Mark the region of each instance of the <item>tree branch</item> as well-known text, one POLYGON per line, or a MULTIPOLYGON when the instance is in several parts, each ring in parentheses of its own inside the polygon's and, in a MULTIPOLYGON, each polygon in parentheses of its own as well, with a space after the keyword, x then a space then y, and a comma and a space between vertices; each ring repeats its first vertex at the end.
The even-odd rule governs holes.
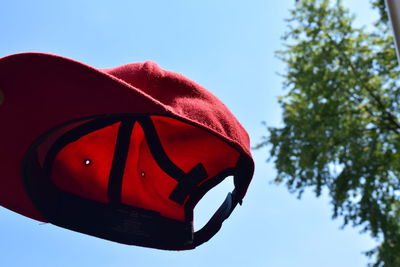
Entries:
MULTIPOLYGON (((400 130, 400 124, 395 116, 390 112, 386 108, 381 98, 373 92, 373 88, 369 87, 367 83, 363 82, 365 81, 361 79, 361 74, 359 73, 351 60, 339 46, 335 40, 327 33, 326 33, 330 41, 337 49, 339 53, 340 59, 345 61, 350 67, 359 84, 367 91, 370 96, 377 104, 384 116, 383 119, 390 123, 389 129, 396 133, 398 135, 400 135, 399 128, 400 130)), ((372 116, 374 116, 372 111, 367 108, 368 113, 372 116)))

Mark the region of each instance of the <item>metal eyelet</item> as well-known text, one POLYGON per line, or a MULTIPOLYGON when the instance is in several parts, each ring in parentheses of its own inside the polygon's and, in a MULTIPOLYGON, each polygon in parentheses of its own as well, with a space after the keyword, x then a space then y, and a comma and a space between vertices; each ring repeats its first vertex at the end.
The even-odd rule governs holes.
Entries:
POLYGON ((92 160, 90 159, 85 159, 83 162, 84 165, 87 166, 92 164, 92 160))
POLYGON ((140 175, 143 179, 146 175, 147 174, 143 171, 142 172, 141 170, 140 175))

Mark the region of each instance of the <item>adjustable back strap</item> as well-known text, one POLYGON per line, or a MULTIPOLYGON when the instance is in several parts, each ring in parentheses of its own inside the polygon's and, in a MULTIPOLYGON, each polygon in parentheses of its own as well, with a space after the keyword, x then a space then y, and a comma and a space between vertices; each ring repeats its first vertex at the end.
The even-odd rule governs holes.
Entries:
POLYGON ((253 174, 254 170, 254 166, 251 160, 247 157, 242 155, 239 159, 237 164, 235 173, 234 178, 234 182, 235 188, 232 192, 228 194, 225 200, 206 224, 201 229, 194 233, 193 244, 191 244, 191 247, 196 247, 206 242, 212 238, 221 228, 223 223, 230 215, 238 204, 242 205, 242 200, 247 190, 248 185, 253 174))
POLYGON ((223 223, 230 215, 238 203, 242 203, 236 198, 236 190, 232 191, 234 192, 228 194, 225 200, 222 204, 217 210, 208 222, 198 231, 194 233, 193 246, 194 248, 206 242, 212 238, 221 228, 223 223))

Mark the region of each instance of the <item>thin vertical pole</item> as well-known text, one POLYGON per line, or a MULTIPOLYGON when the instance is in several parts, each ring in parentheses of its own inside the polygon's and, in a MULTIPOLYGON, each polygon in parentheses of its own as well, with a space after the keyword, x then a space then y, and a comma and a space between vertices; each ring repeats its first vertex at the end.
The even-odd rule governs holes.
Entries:
POLYGON ((395 42, 397 58, 400 65, 400 47, 399 49, 400 43, 400 0, 386 0, 386 4, 391 23, 394 36, 394 42, 395 42))

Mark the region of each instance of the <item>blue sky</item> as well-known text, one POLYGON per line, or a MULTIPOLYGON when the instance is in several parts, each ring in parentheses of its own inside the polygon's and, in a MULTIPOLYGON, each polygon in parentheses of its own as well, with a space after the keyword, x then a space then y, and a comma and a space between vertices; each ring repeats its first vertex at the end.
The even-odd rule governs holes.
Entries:
MULTIPOLYGON (((112 67, 132 62, 152 60, 164 68, 179 72, 203 85, 220 98, 233 112, 249 132, 254 146, 266 132, 261 120, 272 126, 279 126, 281 122, 281 111, 276 97, 284 94, 278 72, 282 72, 284 66, 274 55, 274 51, 282 49, 280 37, 286 29, 284 20, 289 14, 288 9, 293 7, 294 0, 267 1, 263 0, 220 0, 120 1, 91 0, 47 1, 42 0, 30 1, 0 1, 0 57, 15 53, 31 51, 53 53, 78 60, 98 68, 112 67)), ((218 234, 206 244, 192 251, 172 252, 122 245, 87 236, 47 224, 42 224, 0 207, 0 266, 60 267, 83 266, 109 267, 114 266, 188 266, 192 267, 205 266, 338 267, 350 267, 365 266, 368 261, 362 252, 374 247, 376 242, 367 235, 359 235, 359 229, 346 228, 340 231, 341 220, 331 220, 331 207, 326 196, 316 199, 312 193, 306 193, 301 201, 282 187, 270 183, 276 173, 271 163, 265 163, 268 156, 267 149, 252 151, 256 162, 256 172, 243 205, 237 208, 218 234)), ((195 224, 197 229, 222 201, 232 186, 229 181, 217 187, 199 203, 195 224)), ((376 16, 370 11, 368 1, 357 0, 347 4, 358 14, 357 24, 367 23, 376 16)))

